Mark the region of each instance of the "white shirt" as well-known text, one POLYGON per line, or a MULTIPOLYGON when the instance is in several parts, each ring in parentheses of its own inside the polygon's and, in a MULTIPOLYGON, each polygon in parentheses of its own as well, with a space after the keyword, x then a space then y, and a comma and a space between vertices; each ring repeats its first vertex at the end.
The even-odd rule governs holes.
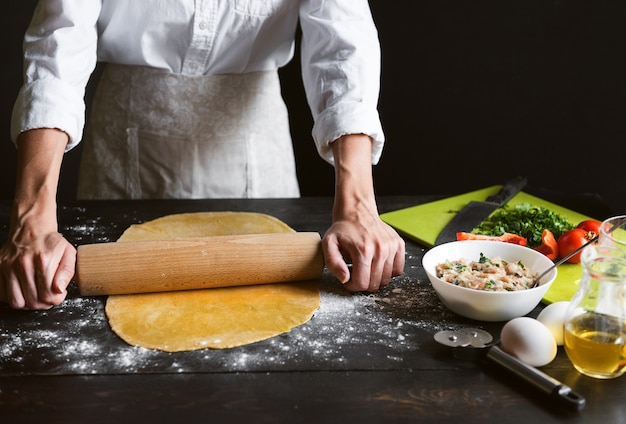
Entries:
POLYGON ((329 143, 344 134, 365 133, 374 139, 372 161, 376 164, 381 154, 384 138, 377 110, 380 72, 380 49, 377 33, 367 0, 49 0, 40 2, 25 36, 25 82, 15 103, 11 132, 14 142, 20 132, 36 128, 59 128, 69 135, 68 151, 79 143, 83 132, 85 110, 84 97, 86 85, 97 61, 154 67, 177 73, 192 75, 224 74, 274 70, 288 63, 294 55, 295 32, 299 19, 303 34, 301 50, 304 87, 314 120, 313 136, 321 156, 333 163, 329 143))

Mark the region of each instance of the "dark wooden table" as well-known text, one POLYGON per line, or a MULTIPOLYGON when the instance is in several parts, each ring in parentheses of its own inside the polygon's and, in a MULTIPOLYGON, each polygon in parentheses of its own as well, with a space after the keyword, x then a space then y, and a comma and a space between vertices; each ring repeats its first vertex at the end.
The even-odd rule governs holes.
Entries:
MULTIPOLYGON (((487 362, 455 358, 450 349, 437 344, 432 337, 439 330, 478 327, 498 336, 502 323, 485 323, 468 320, 453 314, 440 304, 420 264, 425 248, 407 239, 405 274, 377 294, 348 294, 326 271, 320 281, 322 299, 320 309, 308 323, 273 339, 233 349, 167 353, 128 346, 110 331, 103 310, 105 298, 81 298, 73 288, 64 304, 45 312, 20 312, 0 304, 0 422, 122 422, 140 420, 210 422, 487 422, 499 423, 594 422, 626 423, 626 378, 602 381, 578 375, 561 348, 556 359, 541 370, 573 388, 587 399, 586 409, 578 413, 561 409, 517 377, 487 362)), ((330 223, 331 200, 325 197, 284 200, 211 200, 83 202, 61 205, 59 214, 62 233, 75 244, 113 241, 130 225, 173 213, 204 211, 254 211, 274 215, 297 230, 324 232, 330 223)), ((380 198, 380 213, 433 200, 435 196, 380 198)), ((10 203, 0 203, 1 237, 6 238, 10 203)))

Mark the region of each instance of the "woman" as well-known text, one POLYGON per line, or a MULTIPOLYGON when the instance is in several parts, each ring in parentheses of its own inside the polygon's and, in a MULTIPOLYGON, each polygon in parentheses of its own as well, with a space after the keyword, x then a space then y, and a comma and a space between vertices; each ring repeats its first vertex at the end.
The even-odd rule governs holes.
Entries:
POLYGON ((55 197, 63 153, 82 141, 85 86, 98 60, 108 64, 99 86, 85 135, 78 193, 80 198, 199 198, 222 197, 294 197, 299 196, 285 104, 281 97, 277 70, 292 58, 297 24, 301 24, 303 81, 314 120, 313 137, 321 156, 335 166, 336 181, 333 221, 323 240, 326 265, 349 291, 375 291, 404 270, 404 244, 399 235, 379 219, 373 188, 371 165, 379 160, 384 140, 377 111, 380 58, 376 29, 366 0, 262 0, 141 0, 41 0, 25 37, 25 82, 15 104, 11 134, 18 148, 17 184, 9 239, 1 251, 0 298, 15 308, 44 309, 62 302, 75 268, 75 250, 58 232, 55 197), (352 261, 351 273, 343 257, 352 261))

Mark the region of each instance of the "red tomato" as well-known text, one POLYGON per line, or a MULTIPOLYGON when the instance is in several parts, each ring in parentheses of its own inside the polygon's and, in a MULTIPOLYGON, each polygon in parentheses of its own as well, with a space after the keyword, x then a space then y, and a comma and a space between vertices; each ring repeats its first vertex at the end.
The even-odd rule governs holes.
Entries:
POLYGON ((527 242, 526 238, 515 234, 509 233, 505 233, 500 236, 494 236, 480 235, 464 232, 457 232, 457 241, 468 240, 491 240, 505 242, 526 246, 527 242))
MULTIPOLYGON (((593 236, 589 238, 589 231, 579 228, 566 231, 558 240, 559 253, 562 258, 567 256, 578 248, 587 243, 593 236)), ((580 263, 581 252, 579 252, 566 261, 570 263, 580 263)))
POLYGON ((542 244, 534 249, 544 254, 544 255, 553 261, 557 259, 559 254, 559 247, 557 242, 552 232, 548 229, 544 229, 542 233, 542 244))
POLYGON ((601 221, 590 219, 589 220, 585 220, 579 223, 576 228, 582 229, 588 232, 594 234, 589 238, 592 238, 600 234, 601 221))

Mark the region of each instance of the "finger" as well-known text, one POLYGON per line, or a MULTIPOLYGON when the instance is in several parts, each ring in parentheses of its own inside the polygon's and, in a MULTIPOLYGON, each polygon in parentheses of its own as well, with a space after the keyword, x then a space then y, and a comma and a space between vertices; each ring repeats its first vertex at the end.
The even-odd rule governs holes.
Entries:
POLYGON ((387 255, 383 253, 380 253, 376 255, 375 254, 371 262, 368 291, 373 292, 377 291, 380 287, 385 285, 385 279, 387 279, 387 285, 390 278, 390 273, 391 267, 388 267, 387 278, 385 270, 387 262, 387 255))
POLYGON ((389 257, 384 261, 383 265, 383 269, 380 281, 380 286, 384 287, 385 286, 389 285, 393 276, 394 262, 395 255, 389 257))
POLYGON ((25 309, 26 302, 18 279, 14 274, 10 274, 6 279, 6 299, 12 309, 25 309))
POLYGON ((35 259, 34 274, 34 279, 35 285, 37 292, 37 302, 40 299, 47 299, 52 279, 52 275, 50 271, 50 266, 44 262, 48 262, 46 261, 43 256, 39 256, 35 259))
POLYGON ((372 264, 370 290, 375 289, 389 285, 393 276, 394 267, 397 255, 396 244, 394 243, 388 243, 389 248, 380 247, 378 253, 374 258, 372 264))
POLYGON ((323 250, 326 266, 331 272, 343 285, 350 281, 350 270, 344 259, 335 237, 325 237, 323 245, 323 250))
POLYGON ((399 241, 398 246, 393 261, 392 276, 396 276, 404 274, 406 248, 405 245, 404 240, 398 237, 399 241))
POLYGON ((372 291, 371 277, 371 260, 367 260, 363 258, 358 259, 353 261, 350 279, 344 286, 347 290, 354 292, 365 291, 372 291))
POLYGON ((22 305, 20 309, 37 309, 40 307, 38 298, 37 277, 37 272, 31 261, 26 258, 22 258, 19 262, 18 268, 14 267, 12 277, 12 295, 15 301, 21 300, 22 305))
POLYGON ((53 293, 65 295, 67 290, 67 287, 73 278, 76 261, 76 251, 72 246, 65 249, 53 278, 52 287, 53 293))

